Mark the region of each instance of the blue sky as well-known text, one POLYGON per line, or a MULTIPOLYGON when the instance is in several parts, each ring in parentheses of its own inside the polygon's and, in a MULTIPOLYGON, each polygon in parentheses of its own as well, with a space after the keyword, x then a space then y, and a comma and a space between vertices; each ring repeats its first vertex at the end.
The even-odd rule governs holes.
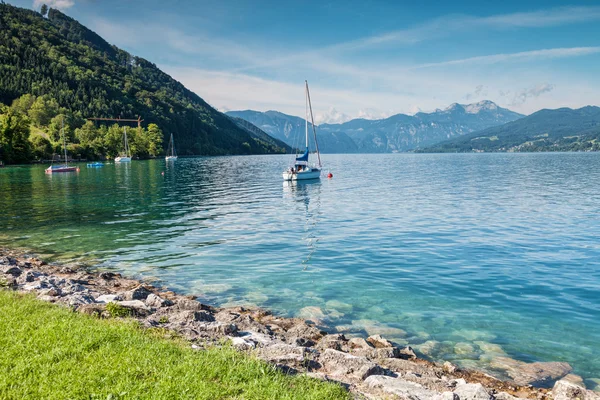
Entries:
MULTIPOLYGON (((308 79, 318 121, 341 121, 356 117, 377 118, 403 112, 431 111, 456 102, 464 104, 489 99, 504 107, 526 114, 545 108, 578 107, 590 104, 600 105, 600 2, 593 0, 567 2, 527 0, 485 1, 306 1, 301 2, 236 0, 224 1, 48 0, 47 4, 61 9, 119 47, 153 62, 217 108, 223 110, 252 109, 264 111, 273 109, 303 117, 303 80, 308 79)), ((8 0, 13 4, 38 9, 43 0, 8 0)))

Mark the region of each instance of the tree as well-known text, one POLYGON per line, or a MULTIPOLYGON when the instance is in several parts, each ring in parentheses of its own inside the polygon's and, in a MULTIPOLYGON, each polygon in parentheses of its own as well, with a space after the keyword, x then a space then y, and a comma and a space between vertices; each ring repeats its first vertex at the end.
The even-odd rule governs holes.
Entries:
POLYGON ((29 120, 23 115, 11 109, 7 109, 0 117, 0 147, 2 150, 0 154, 1 159, 8 164, 15 163, 22 163, 30 161, 31 153, 31 144, 29 140, 30 129, 29 126, 29 120))
POLYGON ((59 107, 57 101, 47 96, 41 96, 36 98, 28 111, 28 114, 34 124, 39 127, 47 126, 50 123, 51 119, 57 115, 59 111, 59 107))
POLYGON ((20 113, 26 115, 32 106, 36 99, 36 97, 30 94, 25 94, 20 97, 16 99, 12 103, 11 108, 20 113))
POLYGON ((42 16, 46 16, 46 15, 48 12, 48 6, 45 4, 44 3, 41 7, 41 8, 40 12, 42 16))
POLYGON ((32 135, 33 137, 31 140, 32 146, 32 150, 34 158, 40 160, 44 159, 48 159, 52 157, 53 149, 52 145, 49 140, 42 136, 38 135, 32 135))
POLYGON ((160 154, 163 150, 162 146, 163 140, 163 134, 161 129, 156 124, 152 123, 148 125, 146 135, 147 141, 147 145, 148 153, 152 156, 156 156, 160 154))

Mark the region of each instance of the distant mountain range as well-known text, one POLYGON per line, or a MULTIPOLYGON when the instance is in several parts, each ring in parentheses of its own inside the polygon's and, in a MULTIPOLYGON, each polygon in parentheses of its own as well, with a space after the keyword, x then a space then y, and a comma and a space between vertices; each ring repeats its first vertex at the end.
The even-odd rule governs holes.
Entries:
POLYGON ((545 109, 518 120, 503 125, 490 128, 438 143, 422 150, 424 152, 521 152, 544 151, 600 151, 600 107, 587 106, 579 109, 562 108, 553 110, 545 109))
MULTIPOLYGON (((321 151, 327 153, 383 153, 409 151, 426 147, 447 139, 513 121, 523 117, 522 115, 501 107, 490 101, 482 101, 474 104, 463 105, 455 103, 443 110, 437 110, 431 113, 418 113, 413 116, 398 114, 385 119, 376 120, 356 119, 340 124, 323 124, 318 127, 318 138, 321 151)), ((230 111, 225 114, 247 120, 269 134, 293 147, 304 147, 305 119, 273 111, 262 112, 247 110, 249 111, 230 111)))

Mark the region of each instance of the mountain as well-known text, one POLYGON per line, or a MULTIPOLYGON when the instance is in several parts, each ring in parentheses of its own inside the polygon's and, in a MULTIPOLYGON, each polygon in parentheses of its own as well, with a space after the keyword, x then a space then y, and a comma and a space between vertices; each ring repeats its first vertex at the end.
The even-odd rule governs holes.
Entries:
POLYGON ((238 126, 246 131, 257 141, 262 144, 265 148, 269 150, 273 153, 289 153, 292 148, 282 141, 274 138, 269 135, 262 130, 251 123, 241 118, 234 117, 230 117, 234 122, 238 126))
POLYGON ((443 110, 437 110, 431 113, 419 112, 413 116, 398 114, 385 119, 377 120, 356 119, 342 124, 324 124, 319 127, 319 132, 345 132, 356 144, 359 152, 380 153, 412 150, 430 145, 452 137, 459 136, 475 131, 502 124, 522 118, 522 115, 501 107, 490 101, 483 101, 473 104, 463 105, 455 103, 443 110))
MULTIPOLYGON (((257 111, 248 110, 244 111, 232 111, 226 112, 226 115, 242 119, 247 121, 258 127, 273 137, 280 140, 285 143, 294 148, 304 148, 305 144, 305 120, 301 118, 274 111, 261 112, 257 111)), ((322 132, 319 127, 318 134, 319 151, 326 153, 354 153, 358 150, 356 145, 352 139, 342 132, 322 132)), ((312 131, 312 124, 309 123, 309 144, 314 150, 314 143, 312 131)))
MULTIPOLYGON (((463 105, 455 103, 443 110, 437 110, 431 113, 418 113, 413 116, 399 114, 379 120, 356 119, 340 124, 321 124, 318 128, 318 140, 322 151, 332 153, 381 153, 412 150, 425 147, 447 139, 519 119, 522 115, 501 107, 490 101, 482 101, 474 104, 463 105)), ((271 135, 295 148, 304 141, 304 119, 273 111, 262 112, 247 110, 249 111, 231 111, 226 114, 238 117, 249 121, 271 135)))
POLYGON ((147 60, 132 55, 108 43, 97 34, 56 9, 50 9, 46 19, 39 13, 2 3, 0 5, 0 102, 10 105, 14 100, 26 94, 38 97, 44 96, 56 102, 60 108, 72 113, 81 121, 88 117, 135 118, 140 115, 145 124, 156 123, 165 133, 165 141, 174 132, 180 155, 202 154, 207 155, 234 154, 252 154, 284 151, 280 146, 258 138, 239 126, 228 117, 214 109, 201 98, 147 60))
POLYGON ((540 151, 575 151, 600 150, 600 107, 587 106, 579 109, 562 108, 553 110, 545 109, 518 120, 499 126, 486 129, 436 144, 423 150, 425 152, 517 152, 540 151))

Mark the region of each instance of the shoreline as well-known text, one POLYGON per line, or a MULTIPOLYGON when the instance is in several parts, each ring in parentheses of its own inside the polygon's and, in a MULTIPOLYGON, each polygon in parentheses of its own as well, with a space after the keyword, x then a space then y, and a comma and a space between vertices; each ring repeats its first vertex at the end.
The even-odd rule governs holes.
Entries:
POLYGON ((600 395, 584 388, 581 378, 570 373, 572 368, 566 363, 550 362, 524 363, 504 357, 503 362, 512 381, 504 381, 480 371, 462 369, 448 362, 441 365, 418 357, 410 346, 399 346, 378 335, 347 338, 342 334, 325 332, 305 319, 280 317, 260 307, 216 307, 198 302, 196 296, 182 295, 139 279, 131 279, 114 272, 103 271, 93 266, 85 266, 68 263, 47 263, 22 250, 11 250, 0 247, 0 287, 35 294, 39 299, 69 307, 75 311, 104 318, 123 316, 134 318, 147 328, 157 327, 175 331, 189 341, 192 347, 199 349, 228 341, 238 350, 250 353, 291 373, 305 373, 315 378, 340 382, 352 392, 372 398, 410 395, 417 399, 512 399, 516 398, 555 399, 567 399, 576 394, 583 399, 598 400, 600 395))

